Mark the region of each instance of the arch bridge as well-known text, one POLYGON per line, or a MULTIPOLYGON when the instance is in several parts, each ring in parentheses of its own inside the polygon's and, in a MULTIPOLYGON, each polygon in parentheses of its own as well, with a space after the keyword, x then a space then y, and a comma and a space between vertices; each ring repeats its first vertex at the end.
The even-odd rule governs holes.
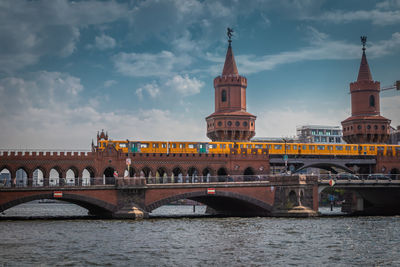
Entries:
POLYGON ((244 177, 238 177, 234 180, 228 181, 216 181, 193 183, 181 183, 147 184, 145 179, 135 178, 115 178, 115 184, 102 185, 57 187, 53 186, 31 187, 18 187, 0 188, 0 213, 14 206, 37 199, 57 199, 76 204, 85 208, 92 214, 103 217, 122 218, 140 218, 147 217, 150 212, 159 207, 181 199, 191 199, 207 205, 214 214, 234 216, 315 216, 318 210, 318 197, 316 179, 313 177, 297 176, 281 177, 264 177, 260 180, 245 181, 244 177), (301 205, 307 207, 294 215, 290 213, 290 208, 301 205))

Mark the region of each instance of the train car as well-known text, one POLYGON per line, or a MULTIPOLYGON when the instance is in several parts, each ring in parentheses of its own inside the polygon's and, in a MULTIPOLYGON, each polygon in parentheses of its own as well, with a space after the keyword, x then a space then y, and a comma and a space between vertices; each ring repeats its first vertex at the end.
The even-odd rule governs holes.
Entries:
POLYGON ((98 145, 98 150, 104 150, 108 144, 112 144, 116 150, 126 153, 199 153, 222 154, 229 154, 233 148, 239 153, 245 152, 249 154, 254 153, 260 154, 267 149, 269 154, 274 155, 326 155, 349 156, 357 156, 362 155, 366 156, 385 155, 400 155, 400 145, 368 144, 331 144, 309 143, 277 143, 255 142, 180 142, 158 141, 127 141, 101 140, 98 145))

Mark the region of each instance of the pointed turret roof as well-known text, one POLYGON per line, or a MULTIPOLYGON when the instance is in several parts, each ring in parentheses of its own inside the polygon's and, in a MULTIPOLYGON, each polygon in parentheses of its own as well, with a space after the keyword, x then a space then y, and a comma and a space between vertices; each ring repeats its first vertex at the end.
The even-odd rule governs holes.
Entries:
POLYGON ((238 72, 234 56, 231 45, 230 41, 229 43, 228 50, 227 49, 226 57, 222 74, 222 76, 234 76, 239 75, 238 72))
POLYGON ((357 81, 372 81, 372 77, 368 63, 365 51, 366 49, 365 44, 366 46, 367 37, 365 36, 361 36, 361 41, 363 45, 363 49, 362 47, 363 52, 359 70, 357 81))
POLYGON ((368 80, 368 81, 372 81, 372 77, 368 63, 365 52, 365 49, 363 52, 358 75, 357 81, 368 80))

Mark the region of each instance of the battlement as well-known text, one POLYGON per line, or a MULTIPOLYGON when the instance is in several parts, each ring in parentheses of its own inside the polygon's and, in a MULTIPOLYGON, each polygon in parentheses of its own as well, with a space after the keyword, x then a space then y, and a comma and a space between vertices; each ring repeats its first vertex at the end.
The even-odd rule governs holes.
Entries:
POLYGON ((243 87, 247 87, 247 78, 239 75, 225 75, 221 76, 217 76, 214 80, 214 87, 225 85, 240 85, 243 87))
POLYGON ((33 150, 25 149, 27 150, 15 149, 0 149, 0 157, 11 158, 17 157, 20 158, 28 158, 30 159, 36 157, 50 157, 55 158, 53 157, 60 158, 84 158, 91 157, 93 153, 91 151, 85 150, 74 151, 60 150, 33 150))
POLYGON ((350 83, 350 92, 365 90, 375 90, 379 91, 380 89, 380 82, 376 81, 372 81, 362 80, 363 81, 358 81, 350 83))

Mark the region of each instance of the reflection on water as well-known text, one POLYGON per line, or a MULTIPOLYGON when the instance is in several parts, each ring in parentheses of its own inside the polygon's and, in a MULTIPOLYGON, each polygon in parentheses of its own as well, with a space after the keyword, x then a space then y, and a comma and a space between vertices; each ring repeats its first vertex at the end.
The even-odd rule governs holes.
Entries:
MULTIPOLYGON (((310 265, 314 266, 327 265, 331 266, 364 265, 372 266, 383 265, 400 266, 400 251, 400 217, 324 217, 307 219, 267 218, 256 217, 248 218, 217 218, 213 217, 189 218, 158 218, 163 215, 192 214, 193 206, 165 206, 154 211, 155 218, 140 221, 126 220, 0 220, 0 266, 29 266, 33 265, 50 266, 177 266, 199 266, 220 265, 235 266, 310 265)), ((6 211, 6 215, 14 215, 23 213, 27 216, 48 213, 65 215, 84 215, 87 211, 73 205, 57 203, 58 204, 25 204, 6 211)), ((204 213, 204 207, 196 206, 196 214, 204 213)))

